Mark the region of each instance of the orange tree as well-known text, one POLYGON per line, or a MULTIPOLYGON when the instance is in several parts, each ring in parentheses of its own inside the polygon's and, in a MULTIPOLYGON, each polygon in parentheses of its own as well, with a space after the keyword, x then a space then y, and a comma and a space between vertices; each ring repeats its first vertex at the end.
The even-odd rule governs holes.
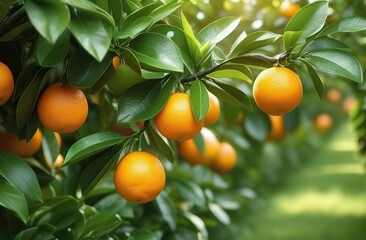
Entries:
MULTIPOLYGON (((322 76, 339 76, 359 84, 364 80, 361 65, 344 42, 332 35, 341 32, 357 32, 366 29, 366 20, 355 15, 329 22, 329 1, 321 1, 305 4, 289 20, 285 19, 276 27, 276 34, 263 25, 263 30, 258 30, 258 21, 249 32, 241 23, 241 18, 225 16, 201 26, 191 24, 186 13, 192 5, 186 1, 130 0, 89 1, 85 0, 0 0, 0 47, 1 131, 30 143, 38 130, 42 132, 42 146, 31 156, 22 156, 15 150, 5 147, 9 140, 4 139, 0 149, 0 233, 1 239, 157 239, 220 239, 224 236, 236 237, 244 213, 248 213, 253 205, 249 204, 256 196, 257 187, 265 179, 271 181, 281 169, 271 146, 265 143, 271 126, 268 116, 257 108, 251 93, 253 81, 262 70, 285 68, 302 81, 305 88, 313 83, 318 96, 323 97, 322 76), (216 95, 222 105, 222 115, 211 127, 220 146, 213 166, 190 166, 177 151, 177 142, 191 138, 199 151, 205 152, 205 139, 200 132, 210 108, 210 94, 216 95), (126 136, 115 130, 119 127, 128 127, 133 130, 126 136), (234 164, 238 166, 231 175, 224 175, 234 164), (56 137, 55 131, 62 132, 62 141, 56 137), (231 159, 229 165, 220 162, 227 157, 231 159), (14 81, 14 87, 3 83, 14 81), (221 225, 225 225, 228 231, 222 231, 221 225), (245 158, 259 158, 251 162, 245 158), (234 33, 237 39, 229 41, 234 33), (47 91, 58 85, 57 90, 47 91)), ((273 84, 266 87, 268 102, 280 99, 281 103, 293 105, 292 98, 282 101, 287 96, 273 84)), ((299 110, 286 114, 283 120, 288 130, 294 129, 299 110)), ((230 8, 228 0, 212 6, 230 8)), ((294 137, 304 142, 302 133, 296 132, 294 137)), ((256 5, 257 9, 267 9, 261 4, 256 5)), ((276 115, 285 113, 274 110, 276 115)), ((278 9, 280 1, 274 2, 278 9)))

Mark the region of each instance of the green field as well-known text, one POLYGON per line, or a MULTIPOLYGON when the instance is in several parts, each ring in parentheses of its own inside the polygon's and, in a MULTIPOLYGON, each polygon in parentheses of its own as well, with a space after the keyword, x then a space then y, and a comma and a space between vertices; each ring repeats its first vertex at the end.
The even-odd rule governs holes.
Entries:
POLYGON ((253 240, 364 240, 366 235, 366 187, 364 162, 366 156, 360 156, 357 152, 357 146, 355 135, 350 124, 343 124, 336 131, 304 165, 302 169, 291 174, 284 185, 266 199, 266 204, 255 219, 251 228, 243 239, 253 240))

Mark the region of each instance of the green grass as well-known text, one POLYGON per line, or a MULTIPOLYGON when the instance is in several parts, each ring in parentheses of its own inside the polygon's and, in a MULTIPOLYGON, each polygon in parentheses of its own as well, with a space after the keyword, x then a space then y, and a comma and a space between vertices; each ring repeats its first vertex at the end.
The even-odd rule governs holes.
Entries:
POLYGON ((365 157, 357 154, 357 146, 354 133, 350 124, 345 124, 339 127, 334 134, 328 140, 301 169, 290 175, 285 185, 271 195, 266 201, 266 205, 255 218, 251 227, 241 239, 250 240, 360 240, 366 239, 366 199, 365 170, 363 164, 365 157))

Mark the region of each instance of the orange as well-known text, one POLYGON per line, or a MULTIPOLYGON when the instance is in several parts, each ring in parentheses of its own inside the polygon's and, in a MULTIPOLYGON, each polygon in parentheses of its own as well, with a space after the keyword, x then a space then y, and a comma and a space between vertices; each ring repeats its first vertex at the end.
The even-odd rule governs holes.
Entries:
POLYGON ((115 70, 117 70, 120 64, 121 60, 119 56, 115 56, 112 60, 112 64, 113 64, 115 70))
POLYGON ((38 100, 37 107, 38 116, 42 124, 51 131, 55 132, 68 133, 78 130, 84 123, 88 115, 88 103, 86 97, 82 91, 71 86, 70 84, 60 83, 55 83, 46 88, 41 94, 38 100))
POLYGON ((19 140, 16 135, 12 134, 8 132, 1 132, 0 135, 0 150, 4 150, 10 152, 11 152, 21 157, 26 158, 30 157, 33 155, 40 149, 43 135, 39 129, 38 128, 34 135, 28 142, 25 140, 19 140))
POLYGON ((272 67, 261 72, 257 77, 254 82, 253 87, 253 96, 256 103, 259 108, 264 112, 270 115, 282 115, 287 113, 291 111, 297 107, 300 103, 302 99, 303 91, 302 84, 300 79, 296 73, 289 69, 284 67, 272 67))
POLYGON ((9 100, 13 93, 14 89, 14 81, 12 73, 10 69, 4 63, 0 62, 0 106, 4 104, 9 100))
POLYGON ((340 91, 338 89, 334 88, 330 89, 329 89, 326 94, 326 97, 328 101, 334 104, 338 104, 341 100, 342 96, 340 91))
POLYGON ((215 160, 211 165, 211 167, 214 171, 219 173, 221 174, 230 172, 235 166, 237 162, 237 155, 235 150, 230 143, 226 142, 222 142, 219 148, 219 152, 215 160))
POLYGON ((202 153, 193 139, 186 140, 178 143, 178 150, 181 156, 192 165, 198 165, 196 164, 206 165, 206 166, 210 165, 212 161, 214 161, 217 156, 220 147, 220 143, 214 134, 210 130, 206 128, 202 128, 201 132, 204 142, 204 149, 202 153))
POLYGON ((192 138, 200 132, 203 127, 204 123, 204 118, 200 121, 196 121, 193 113, 190 101, 190 96, 186 93, 173 93, 169 98, 166 104, 163 108, 154 118, 154 122, 159 132, 164 136, 169 139, 176 141, 184 141, 192 138))
POLYGON ((280 6, 280 11, 281 15, 289 19, 298 12, 301 8, 301 6, 299 4, 292 2, 288 0, 284 0, 280 6))
POLYGON ((139 203, 145 203, 151 201, 157 197, 163 189, 165 185, 166 177, 165 171, 163 166, 159 159, 154 155, 148 152, 142 151, 133 151, 124 156, 119 162, 116 167, 114 175, 114 184, 117 191, 122 197, 129 201, 139 203))
POLYGON ((218 119, 220 115, 220 104, 219 100, 216 96, 209 92, 209 109, 207 115, 206 114, 204 125, 209 126, 214 124, 218 119))
POLYGON ((321 114, 320 114, 315 118, 315 122, 314 122, 316 130, 321 133, 324 133, 329 131, 333 125, 333 120, 331 116, 327 113, 323 113, 321 114))
POLYGON ((276 116, 269 115, 269 117, 271 124, 271 129, 268 136, 268 140, 276 141, 281 140, 285 137, 286 132, 284 124, 284 119, 282 115, 276 116))

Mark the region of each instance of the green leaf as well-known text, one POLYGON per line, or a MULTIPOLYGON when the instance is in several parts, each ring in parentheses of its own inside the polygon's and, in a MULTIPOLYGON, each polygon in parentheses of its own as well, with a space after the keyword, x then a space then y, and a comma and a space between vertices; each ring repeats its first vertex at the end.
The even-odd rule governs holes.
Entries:
POLYGON ((66 155, 64 162, 64 166, 78 162, 88 157, 98 153, 108 148, 118 144, 124 140, 123 136, 117 133, 113 132, 101 132, 92 134, 80 139, 71 146, 66 155))
POLYGON ((193 113, 197 122, 202 120, 207 114, 209 109, 209 99, 208 92, 204 84, 199 80, 194 80, 190 88, 190 102, 192 107, 193 113))
POLYGON ((113 214, 99 213, 87 219, 82 232, 80 239, 84 239, 93 238, 91 239, 101 238, 105 235, 106 235, 110 234, 113 230, 122 224, 122 220, 119 216, 118 214, 113 214))
POLYGON ((150 231, 151 230, 143 229, 139 229, 132 231, 128 239, 129 240, 159 240, 162 238, 158 236, 158 233, 150 231))
POLYGON ((239 43, 237 45, 232 51, 230 54, 232 56, 236 56, 245 54, 254 50, 265 46, 275 42, 276 41, 282 36, 280 35, 275 33, 263 31, 257 31, 259 32, 255 32, 248 35, 239 43))
POLYGON ((141 32, 148 28, 152 23, 153 19, 151 16, 142 16, 139 18, 128 21, 128 19, 125 20, 121 25, 118 32, 114 34, 114 38, 119 39, 123 39, 132 38, 139 34, 141 32))
POLYGON ((226 92, 231 96, 233 101, 231 102, 239 106, 244 107, 251 111, 252 109, 251 103, 249 98, 246 93, 245 93, 238 88, 230 84, 218 79, 212 79, 214 83, 226 92))
POLYGON ((172 231, 176 230, 177 226, 176 219, 176 209, 172 199, 169 196, 165 191, 163 191, 156 197, 156 201, 155 201, 160 212, 164 220, 172 231))
POLYGON ((117 123, 126 123, 130 122, 143 121, 151 118, 155 116, 164 106, 176 84, 176 79, 172 78, 168 78, 159 81, 153 80, 146 81, 135 86, 127 90, 121 97, 118 104, 118 110, 117 123))
POLYGON ((102 152, 85 168, 80 177, 80 185, 83 195, 84 196, 91 192, 93 189, 105 175, 114 162, 116 162, 122 149, 119 145, 112 148, 102 152))
POLYGON ((326 49, 334 49, 349 50, 349 47, 344 43, 335 39, 334 39, 327 37, 321 37, 316 39, 304 49, 304 52, 314 51, 326 49))
POLYGON ((229 225, 231 221, 229 216, 226 212, 219 204, 215 203, 210 203, 209 202, 208 207, 210 211, 221 223, 225 225, 229 225))
POLYGON ((181 197, 188 201, 192 202, 194 204, 198 207, 202 208, 205 206, 206 202, 205 196, 203 191, 201 187, 196 183, 193 181, 186 179, 173 179, 175 180, 171 182, 171 184, 181 197))
POLYGON ((21 191, 15 186, 10 185, 8 184, 0 183, 0 205, 17 213, 17 214, 21 219, 24 223, 26 223, 29 216, 28 207, 27 202, 25 196, 22 191, 21 191))
MULTIPOLYGON (((220 99, 229 103, 242 107, 247 107, 249 106, 245 106, 243 99, 238 99, 232 95, 220 86, 215 82, 211 81, 204 81, 204 83, 208 90, 215 95, 220 99)), ((241 90, 234 87, 227 87, 228 85, 225 86, 236 92, 241 90), (233 90, 234 88, 237 90, 233 90)))
POLYGON ((301 44, 305 42, 305 39, 315 34, 320 31, 323 27, 327 16, 328 6, 328 1, 316 1, 301 8, 288 22, 286 26, 284 31, 284 35, 286 35, 286 32, 293 32, 290 37, 284 38, 284 45, 287 51, 295 45, 295 44, 299 43, 301 44))
POLYGON ((70 15, 68 7, 61 1, 37 0, 29 0, 24 2, 24 6, 27 14, 31 22, 36 29, 47 41, 51 43, 55 43, 59 37, 64 31, 68 25, 70 20, 70 15))
POLYGON ((109 0, 109 9, 116 25, 117 26, 119 26, 122 18, 123 12, 123 7, 122 0, 109 0))
POLYGON ((322 99, 324 94, 323 84, 319 76, 313 67, 305 61, 304 61, 309 75, 312 80, 312 81, 320 99, 322 99))
POLYGON ((24 41, 24 36, 25 36, 31 32, 35 30, 33 30, 33 26, 30 22, 26 22, 24 23, 19 25, 11 29, 7 32, 1 35, 0 40, 0 42, 17 41, 24 41))
POLYGON ((205 144, 204 139, 201 132, 197 133, 199 134, 195 134, 197 135, 193 137, 194 142, 198 148, 201 153, 203 153, 205 149, 205 144))
POLYGON ((27 197, 40 202, 42 201, 42 194, 38 180, 36 175, 30 166, 22 159, 16 155, 4 151, 0 151, 0 175, 8 182, 12 185, 16 187, 24 193, 27 197))
POLYGON ((268 61, 264 60, 265 59, 259 58, 254 54, 252 55, 248 54, 248 55, 236 57, 232 59, 230 59, 229 63, 238 63, 246 66, 247 67, 252 68, 258 70, 263 70, 267 68, 269 68, 273 66, 273 64, 268 61))
POLYGON ((112 36, 115 27, 113 22, 112 22, 102 14, 97 14, 94 12, 87 11, 81 8, 72 8, 71 11, 71 20, 69 26, 70 31, 77 40, 86 51, 98 61, 102 61, 102 60, 107 53, 109 49, 111 44, 112 36))
POLYGON ((178 72, 183 72, 184 70, 183 62, 182 57, 178 48, 172 40, 166 36, 157 33, 149 32, 147 33, 143 33, 139 35, 134 39, 130 42, 130 47, 134 52, 136 56, 140 62, 141 66, 147 70, 155 71, 178 72))
POLYGON ((67 195, 65 196, 60 196, 52 198, 41 205, 32 213, 29 219, 28 224, 31 226, 35 226, 43 224, 49 224, 55 226, 56 230, 60 230, 70 226, 74 223, 79 219, 81 215, 79 211, 80 204, 78 200, 71 196, 67 195))
POLYGON ((327 73, 338 75, 349 79, 362 84, 363 79, 363 75, 361 66, 357 59, 351 54, 347 52, 337 49, 325 49, 321 50, 309 52, 304 56, 305 60, 314 67, 318 69, 327 73))
POLYGON ((41 68, 35 63, 29 63, 22 68, 15 82, 15 87, 12 99, 13 101, 18 99, 24 92, 26 89, 34 80, 39 74, 41 70, 41 68))
POLYGON ((239 24, 241 19, 236 17, 225 17, 211 23, 206 26, 197 34, 197 38, 198 40, 202 45, 208 42, 212 44, 216 44, 220 42, 224 39, 231 33, 234 31, 239 24))
POLYGON ((44 154, 45 160, 48 164, 49 166, 53 166, 54 161, 55 161, 58 156, 60 152, 60 148, 58 145, 55 135, 52 131, 50 131, 47 129, 43 129, 42 132, 43 137, 42 140, 42 149, 44 154))
POLYGON ((175 156, 173 151, 169 144, 160 136, 152 126, 151 122, 146 130, 146 132, 150 141, 150 143, 155 150, 157 151, 158 155, 161 154, 168 160, 173 164, 175 159, 175 156))
POLYGON ((37 101, 38 97, 43 89, 46 85, 48 81, 49 74, 43 74, 43 71, 40 71, 30 83, 23 93, 20 97, 16 108, 16 120, 17 126, 19 129, 23 127, 29 119, 36 106, 37 101))
POLYGON ((69 49, 69 45, 70 35, 69 31, 64 31, 56 41, 54 44, 50 43, 40 35, 37 39, 35 50, 37 52, 35 53, 37 61, 41 66, 46 67, 51 67, 63 60, 67 53, 69 49))
POLYGON ((201 46, 200 42, 199 42, 194 33, 191 26, 182 11, 181 14, 181 22, 183 30, 185 34, 186 40, 188 45, 191 58, 193 58, 195 63, 197 63, 201 60, 202 56, 201 49, 200 51, 201 46))
POLYGON ((184 212, 182 212, 182 214, 187 220, 193 224, 193 225, 198 231, 201 235, 203 240, 208 240, 208 232, 204 221, 198 216, 190 212, 186 211, 184 212))
POLYGON ((0 3, 0 23, 1 21, 7 14, 10 8, 12 1, 13 0, 2 0, 0 3))
POLYGON ((159 21, 162 20, 170 15, 180 7, 183 3, 181 2, 176 2, 172 1, 172 2, 161 5, 163 6, 158 7, 151 12, 151 14, 150 14, 153 19, 152 24, 154 24, 159 21))
POLYGON ((351 16, 349 17, 343 18, 331 24, 326 27, 319 33, 318 37, 329 35, 334 33, 343 32, 354 32, 361 31, 366 29, 366 19, 363 18, 358 16, 351 16))
POLYGON ((244 128, 245 130, 248 134, 250 136, 254 139, 258 141, 264 141, 267 137, 270 130, 270 124, 268 116, 264 113, 260 111, 250 111, 252 112, 247 111, 245 115, 244 128))
POLYGON ((106 71, 111 64, 112 60, 115 55, 114 53, 110 52, 101 60, 103 61, 98 61, 85 52, 83 49, 77 49, 69 59, 69 66, 67 71, 67 75, 69 80, 74 87, 82 89, 89 88, 93 86, 102 76, 106 71))
POLYGON ((242 64, 229 64, 231 63, 220 66, 219 68, 218 68, 213 72, 208 75, 209 77, 218 78, 228 78, 242 80, 252 82, 252 74, 248 67, 242 64))

